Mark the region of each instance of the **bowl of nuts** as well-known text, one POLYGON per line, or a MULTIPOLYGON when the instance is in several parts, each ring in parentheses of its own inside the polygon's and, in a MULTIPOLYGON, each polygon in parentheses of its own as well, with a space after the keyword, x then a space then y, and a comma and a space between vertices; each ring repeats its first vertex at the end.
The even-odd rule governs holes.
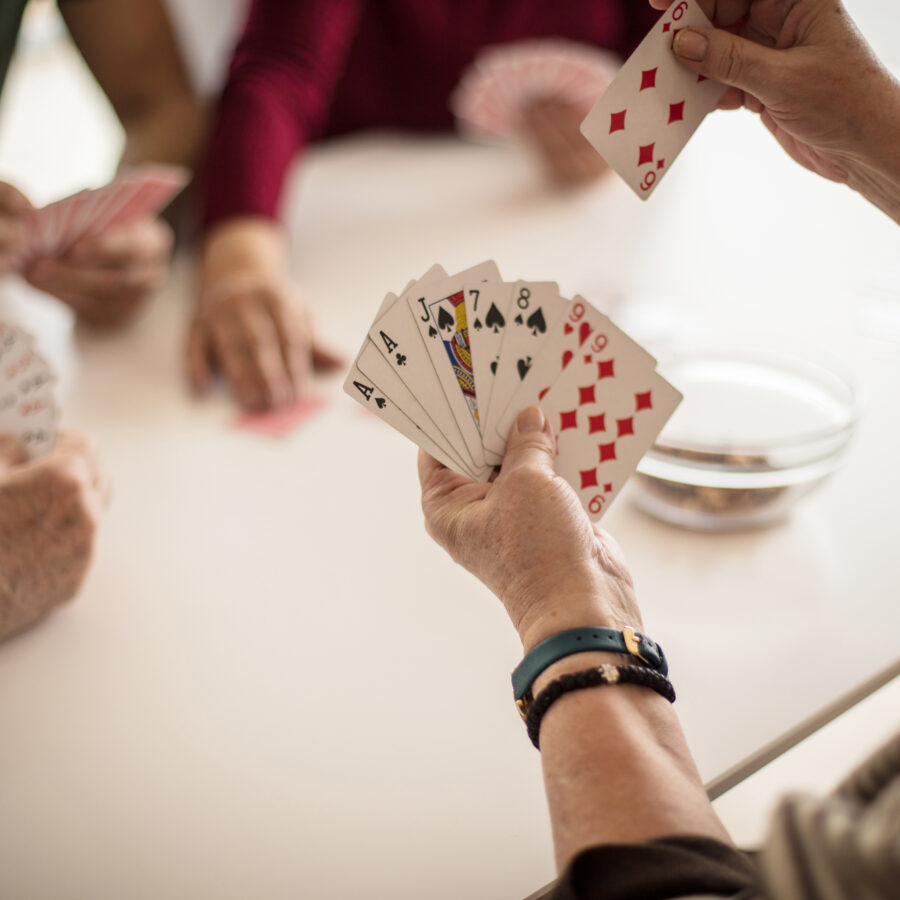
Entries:
POLYGON ((638 466, 631 498, 645 512, 672 524, 705 531, 731 531, 770 524, 785 517, 798 499, 812 491, 839 467, 859 415, 859 395, 851 380, 834 366, 785 351, 724 344, 694 344, 660 354, 659 371, 681 391, 685 399, 638 466))

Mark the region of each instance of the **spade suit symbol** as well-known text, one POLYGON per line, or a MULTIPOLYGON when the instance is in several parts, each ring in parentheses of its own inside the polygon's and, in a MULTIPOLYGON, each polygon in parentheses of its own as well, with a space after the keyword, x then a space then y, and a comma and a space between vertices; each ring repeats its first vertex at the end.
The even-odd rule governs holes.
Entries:
POLYGON ((481 330, 483 326, 480 319, 476 318, 475 322, 473 324, 474 329, 477 330, 481 330))
POLYGON ((376 404, 380 410, 384 408, 386 404, 386 400, 382 397, 378 397, 377 399, 376 397, 376 404))
POLYGON ((532 357, 529 356, 525 359, 519 359, 517 362, 517 368, 520 380, 524 380, 525 377, 532 364, 532 357))
POLYGON ((435 329, 433 325, 432 324, 429 328, 428 333, 429 337, 432 338, 437 337, 438 333, 436 329, 435 329))
POLYGON ((524 320, 522 314, 518 314, 514 320, 516 324, 520 325, 524 324, 524 320))
POLYGON ((455 323, 452 315, 443 307, 440 307, 438 315, 438 328, 442 331, 452 332, 455 323))
POLYGON ((547 329, 546 323, 541 309, 539 306, 527 320, 526 325, 532 330, 532 334, 536 337, 538 333, 545 333, 547 329))
POLYGON ((493 375, 496 375, 498 364, 498 360, 491 361, 490 368, 493 375))
POLYGON ((492 329, 495 334, 499 333, 499 330, 505 326, 505 319, 494 303, 492 303, 487 314, 485 321, 486 326, 492 329))

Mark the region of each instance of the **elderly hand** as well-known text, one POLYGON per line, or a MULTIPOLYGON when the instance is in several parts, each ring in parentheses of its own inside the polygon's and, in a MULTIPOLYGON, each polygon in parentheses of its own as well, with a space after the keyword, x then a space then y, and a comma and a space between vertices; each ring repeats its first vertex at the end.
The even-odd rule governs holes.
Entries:
POLYGON ((109 230, 102 235, 77 241, 59 258, 37 258, 25 272, 25 277, 32 285, 56 297, 73 308, 79 319, 100 329, 122 325, 132 316, 151 292, 159 288, 165 282, 173 239, 171 229, 163 221, 147 219, 109 230))
POLYGON ((580 125, 586 114, 584 109, 553 98, 548 98, 533 103, 525 109, 523 116, 526 128, 526 134, 537 149, 547 172, 553 180, 563 185, 576 186, 591 184, 609 171, 609 166, 580 132, 580 125))
POLYGON ((330 370, 342 366, 341 358, 319 345, 314 338, 307 310, 290 298, 285 270, 283 238, 277 226, 265 219, 237 219, 219 226, 206 240, 199 300, 188 342, 188 364, 192 386, 199 394, 208 391, 214 367, 221 370, 240 404, 248 410, 265 410, 288 406, 303 395, 312 369, 330 370))
POLYGON ((12 271, 24 247, 28 218, 34 208, 27 198, 13 186, 4 182, 0 182, 0 275, 12 271))
POLYGON ((641 621, 630 576, 619 549, 611 537, 591 523, 572 488, 554 472, 555 443, 551 427, 537 406, 523 410, 512 429, 500 474, 492 484, 477 483, 446 468, 422 451, 419 455, 419 471, 426 525, 430 535, 460 564, 464 566, 501 599, 527 651, 542 640, 565 629, 582 626, 640 627, 641 621))
MULTIPOLYGON (((838 0, 699 0, 701 6, 719 28, 687 28, 677 33, 672 46, 681 63, 691 70, 730 86, 720 102, 720 108, 746 107, 757 114, 792 158, 823 177, 853 186, 895 218, 900 210, 900 161, 896 149, 900 134, 900 86, 874 55, 838 0)), ((666 9, 675 0, 649 0, 655 8, 666 9)))
POLYGON ((105 492, 94 449, 84 438, 74 434, 60 434, 56 448, 48 455, 34 462, 25 462, 18 442, 6 437, 0 438, 0 639, 24 628, 58 605, 72 598, 79 588, 91 561, 96 529, 104 504, 105 492))

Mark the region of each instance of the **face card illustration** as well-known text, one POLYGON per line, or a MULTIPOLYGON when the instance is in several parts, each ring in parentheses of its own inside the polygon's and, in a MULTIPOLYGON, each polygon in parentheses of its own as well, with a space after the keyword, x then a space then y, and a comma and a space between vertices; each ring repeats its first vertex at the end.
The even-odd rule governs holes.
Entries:
MULTIPOLYGON (((414 318, 407 303, 402 298, 376 319, 369 332, 370 339, 401 380, 427 411, 429 416, 459 455, 464 463, 474 471, 478 468, 468 451, 459 428, 456 422, 414 318)), ((405 296, 416 297, 415 288, 405 296)))
POLYGON ((641 199, 648 198, 671 167, 674 160, 706 115, 715 107, 725 90, 724 86, 691 72, 678 62, 672 50, 672 40, 679 30, 688 26, 711 27, 711 23, 694 0, 681 0, 667 10, 623 66, 610 86, 599 99, 582 124, 581 129, 586 138, 641 199))
POLYGON ((599 340, 599 352, 590 347, 572 361, 540 403, 556 434, 558 453, 555 466, 557 473, 572 485, 592 519, 597 520, 603 515, 680 402, 682 396, 652 368, 647 366, 646 359, 626 346, 617 349, 612 342, 605 345, 599 340))
POLYGON ((486 451, 502 456, 505 450, 509 428, 519 410, 508 412, 511 398, 540 354, 549 331, 569 306, 569 301, 559 295, 558 285, 554 282, 517 282, 507 317, 507 323, 500 351, 500 358, 491 394, 488 416, 483 424, 483 443, 486 451))
POLYGON ((422 292, 414 291, 408 295, 409 310, 415 321, 468 452, 474 461, 476 469, 486 466, 481 436, 469 338, 469 329, 464 288, 465 283, 500 281, 499 271, 493 262, 489 261, 427 287, 422 292))

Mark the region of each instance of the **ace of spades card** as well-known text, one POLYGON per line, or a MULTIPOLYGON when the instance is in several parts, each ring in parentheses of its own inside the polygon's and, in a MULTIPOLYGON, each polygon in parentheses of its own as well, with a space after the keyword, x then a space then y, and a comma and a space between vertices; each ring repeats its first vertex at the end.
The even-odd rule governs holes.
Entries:
POLYGON ((667 10, 622 67, 610 86, 599 99, 582 124, 581 129, 586 138, 641 199, 649 197, 669 170, 676 157, 707 114, 714 109, 726 87, 690 71, 679 63, 672 49, 672 41, 679 30, 688 26, 711 27, 711 23, 695 0, 681 0, 667 10))

